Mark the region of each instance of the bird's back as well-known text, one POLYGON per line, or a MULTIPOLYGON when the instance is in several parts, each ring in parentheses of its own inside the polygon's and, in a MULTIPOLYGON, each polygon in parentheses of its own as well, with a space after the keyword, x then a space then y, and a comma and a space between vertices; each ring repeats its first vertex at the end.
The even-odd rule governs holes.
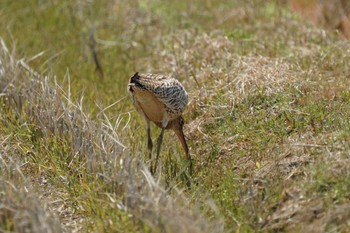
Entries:
POLYGON ((130 80, 129 86, 129 90, 133 96, 133 98, 138 98, 137 101, 142 101, 142 96, 150 94, 154 96, 156 100, 164 104, 165 108, 164 110, 168 113, 170 120, 174 119, 181 115, 187 105, 188 101, 188 95, 186 91, 182 85, 178 80, 163 75, 151 74, 140 74, 136 73, 130 80))

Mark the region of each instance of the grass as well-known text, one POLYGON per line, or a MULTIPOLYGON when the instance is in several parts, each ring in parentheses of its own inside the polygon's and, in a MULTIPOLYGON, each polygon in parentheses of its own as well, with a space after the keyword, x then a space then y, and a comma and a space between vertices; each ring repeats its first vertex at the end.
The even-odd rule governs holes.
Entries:
MULTIPOLYGON (((339 39, 336 33, 319 28, 303 20, 278 1, 171 1, 166 4, 161 1, 55 1, 44 2, 30 1, 1 1, 0 10, 1 45, 0 50, 0 160, 0 230, 11 232, 257 232, 297 232, 303 229, 309 232, 348 231, 349 193, 349 95, 349 42, 339 39), (185 130, 194 164, 191 189, 187 189, 184 171, 186 162, 179 143, 172 143, 173 133, 166 132, 162 149, 158 174, 153 179, 147 171, 148 162, 145 124, 134 110, 126 92, 127 79, 137 71, 169 73, 180 79, 190 94, 190 103, 184 115, 186 122, 185 130), (96 57, 102 70, 97 69, 96 57)), ((155 136, 160 131, 154 127, 151 135, 155 136)))

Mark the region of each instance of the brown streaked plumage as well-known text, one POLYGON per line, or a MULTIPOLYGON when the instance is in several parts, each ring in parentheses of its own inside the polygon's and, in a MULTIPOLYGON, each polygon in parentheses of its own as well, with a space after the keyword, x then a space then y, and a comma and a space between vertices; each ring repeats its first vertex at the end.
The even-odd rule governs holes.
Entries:
POLYGON ((192 163, 188 148, 183 131, 184 121, 182 117, 182 114, 188 102, 188 95, 181 83, 175 79, 163 75, 149 74, 141 74, 137 73, 131 77, 128 86, 128 90, 131 95, 135 108, 143 117, 146 121, 147 125, 148 143, 148 147, 150 159, 152 158, 152 149, 153 145, 150 133, 150 122, 153 122, 162 129, 157 141, 157 154, 154 168, 151 160, 150 172, 154 174, 157 166, 161 143, 162 143, 164 131, 166 129, 172 129, 177 136, 186 154, 186 157, 189 162, 191 172, 192 168, 192 163))

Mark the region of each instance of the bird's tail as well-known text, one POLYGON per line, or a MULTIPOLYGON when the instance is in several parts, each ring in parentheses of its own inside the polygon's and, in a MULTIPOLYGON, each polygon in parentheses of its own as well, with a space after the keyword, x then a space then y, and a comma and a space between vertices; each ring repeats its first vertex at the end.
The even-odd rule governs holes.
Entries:
POLYGON ((129 86, 136 86, 136 87, 141 89, 145 89, 144 85, 140 82, 140 79, 141 77, 137 71, 130 79, 129 86))
POLYGON ((139 76, 138 72, 136 72, 130 79, 130 83, 135 83, 136 84, 138 82, 139 76))

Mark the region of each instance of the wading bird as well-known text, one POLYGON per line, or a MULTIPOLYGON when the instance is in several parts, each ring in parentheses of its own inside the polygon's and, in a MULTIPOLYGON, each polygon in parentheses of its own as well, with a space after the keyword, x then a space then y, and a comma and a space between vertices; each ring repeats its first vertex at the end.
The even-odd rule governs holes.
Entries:
POLYGON ((128 86, 128 90, 131 95, 133 103, 136 109, 142 116, 145 120, 147 125, 148 147, 149 156, 151 161, 150 171, 153 175, 156 170, 161 146, 165 129, 172 129, 175 133, 181 143, 189 163, 190 174, 192 171, 192 163, 188 148, 183 131, 184 121, 182 117, 182 114, 188 102, 188 95, 181 83, 175 79, 163 75, 149 74, 143 74, 135 73, 130 79, 128 86), (150 130, 150 122, 153 122, 162 129, 157 141, 157 153, 154 167, 152 167, 152 149, 153 145, 150 130))

